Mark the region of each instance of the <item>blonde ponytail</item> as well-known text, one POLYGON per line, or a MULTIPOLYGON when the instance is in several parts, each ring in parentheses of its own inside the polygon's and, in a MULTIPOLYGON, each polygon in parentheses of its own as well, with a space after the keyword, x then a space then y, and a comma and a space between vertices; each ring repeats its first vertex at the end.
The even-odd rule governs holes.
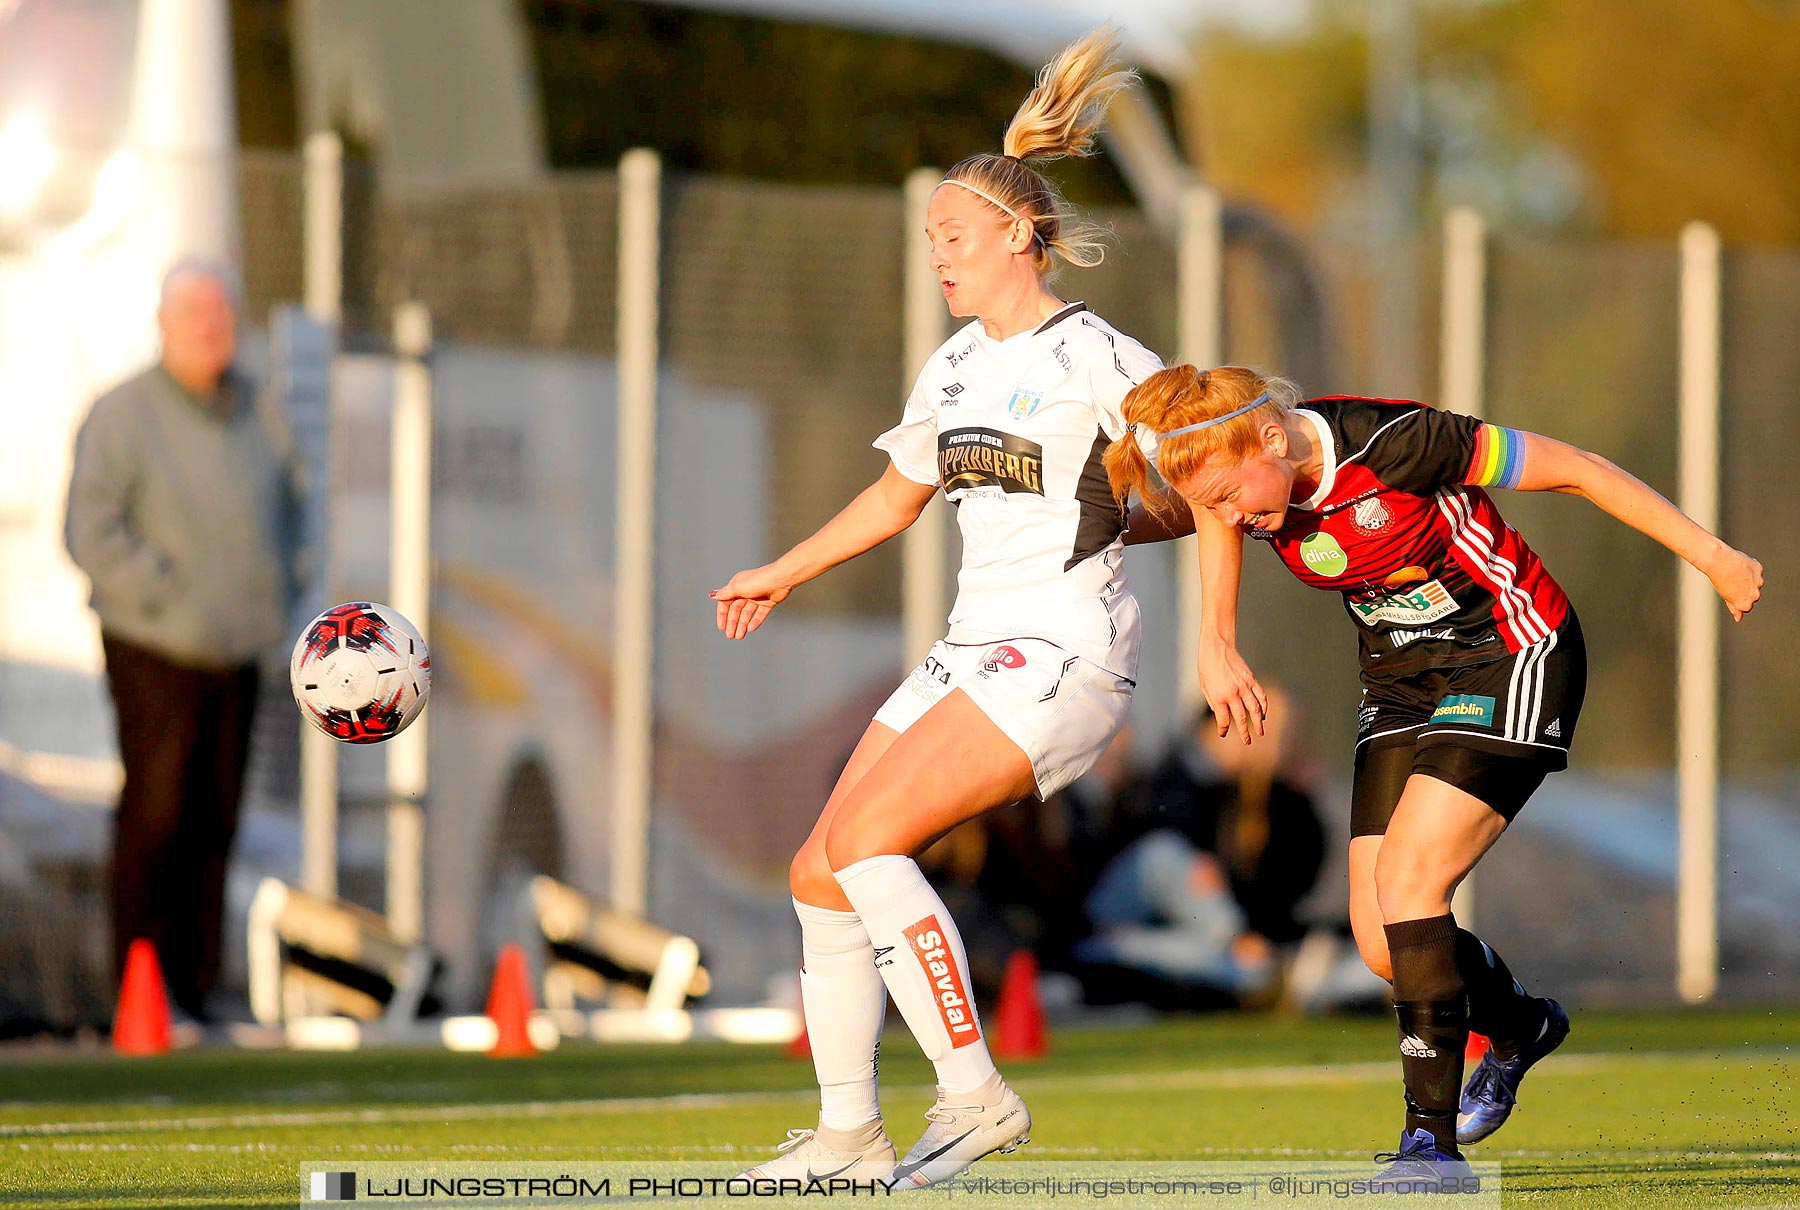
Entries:
POLYGON ((1011 120, 1003 140, 1003 154, 1016 159, 1055 159, 1070 155, 1087 156, 1094 153, 1094 140, 1113 96, 1137 80, 1136 72, 1121 66, 1116 59, 1119 37, 1118 28, 1104 25, 1064 49, 1040 71, 1034 87, 1011 120))
POLYGON ((1138 78, 1115 58, 1120 32, 1108 24, 1067 47, 1039 72, 1036 84, 1013 117, 1003 138, 1003 155, 977 154, 957 163, 946 175, 946 181, 961 182, 1010 218, 1023 217, 1032 223, 1037 240, 1036 269, 1045 276, 1053 269, 1052 253, 1079 267, 1091 267, 1103 261, 1108 230, 1079 218, 1052 183, 1024 161, 1091 155, 1107 108, 1116 94, 1138 78))

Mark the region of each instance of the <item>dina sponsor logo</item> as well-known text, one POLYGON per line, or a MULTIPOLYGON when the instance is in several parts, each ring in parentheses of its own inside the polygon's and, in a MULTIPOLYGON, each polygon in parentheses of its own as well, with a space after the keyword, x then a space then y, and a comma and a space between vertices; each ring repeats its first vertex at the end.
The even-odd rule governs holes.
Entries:
POLYGON ((1017 435, 986 428, 962 428, 940 433, 938 458, 941 484, 945 493, 981 488, 998 488, 1004 492, 1043 495, 1043 457, 1041 445, 1017 435))
POLYGON ((1349 599, 1349 607, 1360 622, 1371 627, 1386 624, 1419 628, 1454 614, 1458 608, 1457 602, 1440 581, 1432 580, 1407 591, 1377 595, 1365 600, 1349 599))
POLYGON ((1442 699, 1432 714, 1430 722, 1450 722, 1491 728, 1494 721, 1495 698, 1490 696, 1454 694, 1442 699))
POLYGON ((1347 555, 1334 537, 1328 533, 1318 532, 1305 537, 1300 544, 1300 556, 1303 563, 1317 575, 1327 578, 1334 578, 1341 575, 1348 569, 1349 563, 1347 555))

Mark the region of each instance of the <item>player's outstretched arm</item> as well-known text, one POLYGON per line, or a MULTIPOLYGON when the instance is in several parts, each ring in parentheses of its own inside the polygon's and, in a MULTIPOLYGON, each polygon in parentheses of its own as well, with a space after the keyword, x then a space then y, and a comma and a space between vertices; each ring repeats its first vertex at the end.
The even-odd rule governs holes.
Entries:
POLYGON ((1243 534, 1236 526, 1228 526, 1201 508, 1190 513, 1199 539, 1201 594, 1201 628, 1199 640, 1198 669, 1201 687, 1223 738, 1234 725, 1245 744, 1263 733, 1268 709, 1267 695, 1238 651, 1236 638, 1238 593, 1242 567, 1243 534))
POLYGON ((1515 489, 1529 491, 1551 491, 1582 496, 1617 519, 1652 538, 1706 574, 1735 620, 1741 620, 1759 599, 1764 577, 1761 563, 1713 535, 1645 483, 1603 457, 1557 440, 1529 432, 1520 434, 1524 440, 1524 463, 1515 489))
POLYGON ((709 594, 716 601, 718 629, 731 639, 741 639, 758 629, 771 610, 801 584, 895 536, 914 522, 938 489, 935 484, 920 484, 902 475, 891 463, 881 477, 822 527, 772 563, 738 572, 725 585, 709 594))

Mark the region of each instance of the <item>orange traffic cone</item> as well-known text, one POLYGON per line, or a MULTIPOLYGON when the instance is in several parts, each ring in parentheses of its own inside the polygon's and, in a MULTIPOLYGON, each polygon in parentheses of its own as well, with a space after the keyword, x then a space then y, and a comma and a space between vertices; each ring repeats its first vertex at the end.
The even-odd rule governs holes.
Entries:
POLYGON ((1489 1041, 1487 1037, 1471 1031, 1468 1035, 1465 1051, 1465 1064, 1472 1064, 1477 1063, 1482 1059, 1489 1047, 1489 1041))
POLYGON ((161 1054, 169 1051, 171 1036, 171 1014, 164 981, 154 946, 147 939, 138 938, 129 945, 112 1032, 113 1049, 122 1054, 139 1055, 161 1054))
POLYGON ((994 1056, 1002 1058, 1035 1058, 1043 1056, 1048 1050, 1046 1021, 1038 986, 1039 972, 1035 954, 1021 948, 1013 952, 1005 968, 991 1037, 994 1056))
POLYGON ((503 947, 497 961, 485 1014, 494 1022, 497 1032, 496 1042, 488 1053, 491 1057, 519 1057, 535 1055, 538 1051, 529 1034, 529 1021, 535 1007, 525 956, 518 944, 514 943, 503 947))

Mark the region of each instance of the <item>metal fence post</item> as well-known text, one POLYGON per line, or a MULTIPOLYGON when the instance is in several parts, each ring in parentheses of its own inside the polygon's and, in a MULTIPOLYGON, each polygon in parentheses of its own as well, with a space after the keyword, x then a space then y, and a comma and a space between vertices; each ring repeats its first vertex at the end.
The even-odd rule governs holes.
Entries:
POLYGON ((618 423, 613 667, 611 903, 617 910, 642 916, 647 912, 653 728, 653 646, 656 419, 658 390, 661 190, 661 159, 650 149, 632 149, 621 158, 619 170, 619 237, 617 323, 618 373, 618 423))
MULTIPOLYGON (((303 165, 303 290, 306 311, 313 319, 336 328, 341 322, 342 283, 343 149, 338 135, 322 131, 306 138, 303 165)), ((300 719, 299 804, 301 819, 301 886, 310 893, 331 898, 337 896, 338 743, 307 722, 300 719)), ((318 580, 327 603, 342 578, 331 550, 331 464, 312 467, 321 501, 313 516, 324 519, 318 536, 322 555, 318 580)), ((325 447, 328 452, 335 447, 328 437, 325 447)))
MULTIPOLYGON (((1223 249, 1222 204, 1216 189, 1191 180, 1180 195, 1177 254, 1178 358, 1202 368, 1217 366, 1223 359, 1223 249)), ((1194 714, 1204 702, 1197 664, 1200 630, 1201 591, 1197 539, 1190 536, 1176 542, 1173 555, 1176 561, 1178 666, 1175 733, 1185 737, 1194 714)))
MULTIPOLYGON (((1677 794, 1679 807, 1679 855, 1677 901, 1677 989, 1684 1001, 1701 1003, 1717 992, 1719 971, 1718 833, 1719 829, 1719 603, 1704 574, 1682 562, 1678 598, 1677 794)), ((1721 248, 1715 229, 1696 221, 1685 226, 1681 238, 1679 493, 1681 508, 1701 526, 1716 532, 1719 518, 1719 480, 1721 248)))
MULTIPOLYGON (((1445 214, 1444 231, 1439 403, 1446 409, 1478 418, 1484 414, 1485 339, 1486 325, 1486 225, 1480 213, 1471 206, 1457 206, 1445 214)), ((1476 874, 1470 873, 1454 892, 1452 908, 1460 927, 1474 929, 1476 916, 1476 874)))
MULTIPOLYGON (((433 381, 428 359, 433 341, 430 311, 420 302, 405 302, 395 311, 394 344, 400 359, 396 372, 391 444, 390 603, 430 641, 431 538, 431 484, 433 429, 433 381)), ((425 842, 423 805, 427 787, 428 719, 421 719, 387 743, 387 851, 386 912, 391 930, 401 941, 416 942, 423 936, 425 842)))
MULTIPOLYGON (((923 658, 944 629, 948 594, 948 511, 939 494, 902 536, 902 665, 907 669, 923 658)), ((930 356, 944 340, 945 309, 937 278, 930 268, 930 246, 925 231, 927 206, 942 175, 934 169, 920 168, 907 176, 904 195, 904 320, 903 349, 905 380, 909 390, 930 356)))

